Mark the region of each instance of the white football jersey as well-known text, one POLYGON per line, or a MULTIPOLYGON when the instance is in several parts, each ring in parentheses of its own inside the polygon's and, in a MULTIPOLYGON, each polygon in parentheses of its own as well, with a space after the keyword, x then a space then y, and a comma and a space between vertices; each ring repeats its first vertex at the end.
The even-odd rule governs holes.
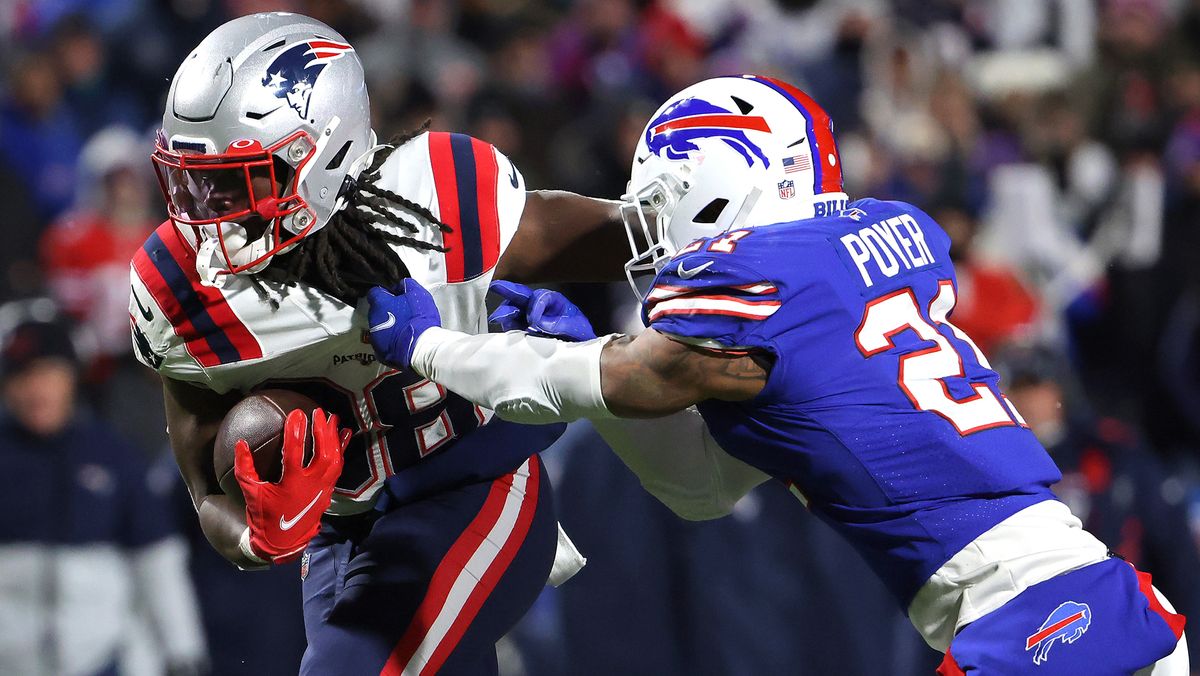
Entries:
MULTIPOLYGON (((346 515, 368 509, 386 477, 453 443, 454 439, 487 422, 491 414, 411 372, 399 372, 378 362, 366 337, 366 301, 352 307, 307 285, 286 286, 261 278, 265 290, 279 302, 277 310, 245 276, 231 276, 222 288, 202 287, 195 266, 196 248, 192 233, 167 221, 154 232, 132 260, 130 312, 136 355, 164 377, 184 381, 221 393, 279 387, 306 394, 340 417, 341 425, 356 428, 330 512, 346 515)), ((398 208, 395 214, 417 225, 416 233, 396 230, 400 234, 443 246, 447 253, 392 245, 412 277, 432 292, 445 327, 476 334, 487 330, 485 297, 496 264, 515 233, 525 204, 524 183, 514 164, 489 144, 461 134, 431 132, 420 135, 395 150, 382 167, 379 184, 429 209, 453 230, 445 234, 398 208)))

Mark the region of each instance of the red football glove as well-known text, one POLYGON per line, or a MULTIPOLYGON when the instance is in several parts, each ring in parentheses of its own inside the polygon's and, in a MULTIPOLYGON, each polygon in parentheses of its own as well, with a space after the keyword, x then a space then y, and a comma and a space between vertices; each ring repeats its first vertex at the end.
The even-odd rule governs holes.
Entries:
POLYGON ((302 466, 307 430, 307 417, 302 410, 292 410, 284 424, 282 451, 282 472, 278 483, 266 482, 259 479, 248 444, 242 439, 235 446, 235 475, 240 485, 245 499, 250 548, 255 556, 273 563, 285 563, 297 558, 317 532, 322 514, 330 505, 333 489, 343 467, 343 453, 351 437, 350 429, 342 429, 339 435, 337 415, 327 415, 319 407, 312 412, 314 447, 313 457, 307 466, 302 466))

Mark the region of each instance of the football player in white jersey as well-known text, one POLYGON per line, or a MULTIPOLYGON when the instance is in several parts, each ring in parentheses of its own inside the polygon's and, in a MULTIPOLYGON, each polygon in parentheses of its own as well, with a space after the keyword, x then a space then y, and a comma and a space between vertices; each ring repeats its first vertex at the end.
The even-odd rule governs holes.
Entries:
POLYGON ((516 167, 491 145, 468 136, 422 130, 380 145, 371 129, 362 66, 352 46, 330 27, 302 15, 271 13, 238 18, 216 29, 186 58, 172 81, 153 159, 170 215, 132 260, 130 314, 137 355, 162 376, 170 439, 205 535, 220 554, 246 570, 302 557, 305 623, 309 643, 301 673, 495 673, 494 642, 526 611, 552 570, 566 576, 579 559, 557 528, 538 455, 561 430, 514 425, 414 374, 378 363, 366 339, 364 292, 375 285, 394 287, 407 278, 417 279, 434 294, 445 326, 473 333, 486 330, 485 294, 494 275, 530 281, 619 277, 625 238, 615 203, 559 192, 528 192, 516 167), (285 424, 282 476, 276 484, 258 480, 246 444, 239 444, 235 467, 246 505, 221 491, 213 466, 214 437, 227 411, 248 392, 271 386, 305 393, 322 406, 312 414, 313 460, 301 467, 308 420, 294 413, 285 424))

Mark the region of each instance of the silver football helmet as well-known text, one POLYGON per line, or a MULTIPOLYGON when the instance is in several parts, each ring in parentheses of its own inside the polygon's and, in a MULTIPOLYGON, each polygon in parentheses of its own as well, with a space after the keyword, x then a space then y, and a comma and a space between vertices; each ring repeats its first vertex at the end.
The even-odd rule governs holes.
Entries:
POLYGON ((225 275, 260 271, 276 256, 325 226, 340 207, 340 191, 360 158, 375 145, 362 64, 353 48, 333 28, 303 15, 274 12, 256 14, 231 20, 211 32, 182 63, 171 84, 162 124, 152 158, 172 221, 198 248, 197 269, 204 284, 220 286, 225 275))

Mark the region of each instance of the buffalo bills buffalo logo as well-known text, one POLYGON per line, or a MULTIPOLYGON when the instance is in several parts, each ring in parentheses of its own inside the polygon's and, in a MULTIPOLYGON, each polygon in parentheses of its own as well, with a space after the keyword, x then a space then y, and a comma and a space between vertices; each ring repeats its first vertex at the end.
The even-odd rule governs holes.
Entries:
POLYGON ((270 88, 275 96, 286 100, 289 106, 303 119, 307 119, 311 94, 316 82, 326 65, 354 49, 348 44, 326 40, 311 40, 294 45, 278 55, 267 68, 267 73, 262 80, 263 86, 270 88))
POLYGON ((1026 651, 1036 649, 1034 661, 1037 666, 1045 661, 1052 646, 1060 641, 1065 644, 1073 643, 1084 635, 1090 627, 1092 616, 1090 608, 1087 604, 1070 601, 1063 603, 1051 613, 1036 632, 1027 637, 1026 651))
POLYGON ((749 166, 753 166, 756 158, 762 162, 765 169, 770 166, 770 162, 759 146, 748 138, 746 131, 771 132, 763 117, 738 114, 697 98, 687 98, 669 107, 660 115, 652 120, 646 131, 646 142, 650 151, 671 160, 682 160, 690 158, 692 153, 700 150, 694 141, 701 139, 715 138, 723 141, 741 154, 749 166))

